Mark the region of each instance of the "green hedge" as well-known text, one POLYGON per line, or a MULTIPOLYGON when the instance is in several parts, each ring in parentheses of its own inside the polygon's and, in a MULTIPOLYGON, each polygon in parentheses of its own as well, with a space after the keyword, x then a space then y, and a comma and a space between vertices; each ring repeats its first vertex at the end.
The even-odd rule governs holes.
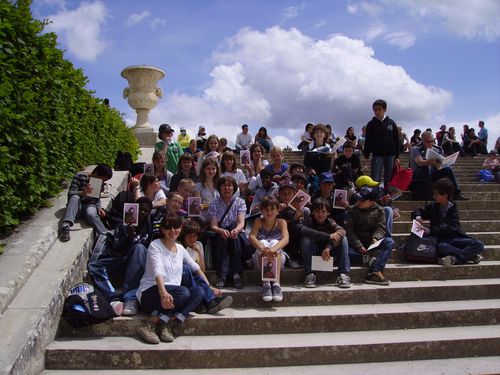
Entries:
POLYGON ((4 233, 11 227, 19 223, 19 216, 33 212, 46 203, 48 198, 60 192, 62 181, 67 179, 83 166, 103 162, 113 165, 117 150, 128 151, 136 158, 138 153, 138 145, 132 131, 126 126, 120 113, 107 107, 86 88, 87 80, 82 70, 74 68, 71 62, 64 59, 62 51, 57 48, 57 42, 55 33, 42 34, 45 24, 32 18, 29 1, 12 2, 7 0, 0 0, 0 233, 4 233))

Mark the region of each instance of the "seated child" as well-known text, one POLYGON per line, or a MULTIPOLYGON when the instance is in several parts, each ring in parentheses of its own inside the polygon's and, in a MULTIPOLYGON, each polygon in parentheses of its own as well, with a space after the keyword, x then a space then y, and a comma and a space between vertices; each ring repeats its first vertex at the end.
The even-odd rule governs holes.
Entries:
POLYGON ((312 271, 311 267, 313 255, 321 255, 324 260, 328 261, 332 255, 338 264, 338 276, 336 282, 340 288, 350 288, 350 282, 349 274, 350 270, 350 262, 348 252, 348 243, 345 236, 346 231, 331 218, 329 216, 331 207, 328 201, 322 198, 318 198, 312 201, 311 210, 311 217, 304 221, 303 235, 301 245, 304 262, 305 279, 304 286, 308 288, 315 288, 316 275, 312 271))
POLYGON ((179 238, 181 243, 186 249, 195 262, 200 265, 201 270, 204 272, 206 271, 205 267, 204 252, 203 245, 198 239, 200 232, 200 227, 198 223, 194 220, 188 219, 184 224, 179 238))
POLYGON ((110 166, 106 164, 98 164, 94 170, 89 174, 82 172, 77 173, 73 178, 68 193, 68 201, 59 237, 61 241, 66 242, 70 240, 70 227, 74 225, 76 219, 82 212, 84 218, 91 224, 98 234, 103 234, 107 232, 101 218, 106 216, 105 210, 101 208, 100 202, 100 198, 96 198, 88 196, 92 191, 92 187, 89 183, 91 177, 98 178, 103 181, 101 191, 104 189, 104 182, 112 178, 113 172, 110 166))
POLYGON ((303 174, 295 173, 291 175, 291 180, 296 186, 298 190, 301 190, 307 193, 306 189, 307 187, 307 181, 304 175, 303 174))
POLYGON ((498 159, 498 152, 495 150, 491 150, 488 156, 484 161, 481 168, 489 170, 493 173, 494 177, 495 175, 495 180, 500 183, 500 162, 498 159))
POLYGON ((276 146, 272 146, 270 153, 271 159, 271 163, 264 168, 268 170, 272 173, 274 182, 278 183, 282 180, 281 176, 288 170, 289 166, 288 164, 283 162, 283 155, 284 157, 283 151, 280 147, 276 146))
POLYGON ((430 220, 430 228, 425 233, 438 238, 437 248, 438 263, 445 266, 450 266, 456 264, 464 264, 470 262, 477 264, 483 259, 480 254, 484 249, 484 245, 479 241, 469 236, 461 229, 458 211, 456 204, 450 201, 450 197, 453 197, 454 191, 453 183, 446 178, 442 178, 433 183, 433 194, 434 202, 428 204, 423 208, 416 209, 412 214, 413 218, 421 223, 425 220, 430 220))
MULTIPOLYGON (((261 261, 262 257, 277 257, 281 269, 284 267, 285 259, 282 248, 287 245, 289 240, 287 225, 285 220, 277 218, 279 206, 278 200, 275 197, 265 196, 261 202, 261 207, 262 217, 255 220, 249 237, 250 243, 257 249, 253 255, 254 264, 258 270, 261 270, 261 261)), ((262 289, 262 297, 264 301, 269 301, 273 300, 278 302, 282 301, 283 297, 280 285, 279 272, 275 282, 264 281, 262 289)))
POLYGON ((334 165, 335 181, 338 188, 343 189, 354 188, 354 182, 361 168, 361 164, 359 156, 354 154, 354 147, 352 143, 346 142, 343 147, 343 154, 337 157, 334 161, 334 165))
POLYGON ((272 179, 272 173, 264 168, 260 173, 260 178, 262 182, 262 186, 261 186, 256 189, 252 204, 254 208, 252 213, 259 211, 260 203, 264 197, 269 196, 275 196, 278 190, 278 186, 272 179))
MULTIPOLYGON (((334 192, 335 184, 333 175, 329 172, 323 172, 319 177, 319 188, 312 196, 312 200, 319 198, 325 199, 329 203, 330 207, 334 207, 334 192)), ((330 217, 343 227, 345 227, 346 219, 346 210, 339 208, 332 208, 330 213, 330 217)))
POLYGON ((391 254, 394 243, 393 239, 388 234, 386 228, 386 219, 383 208, 376 203, 380 195, 378 188, 362 187, 356 195, 357 199, 355 205, 350 208, 347 213, 347 237, 349 245, 349 255, 351 259, 359 262, 364 254, 368 253, 368 247, 378 241, 383 240, 375 249, 370 250, 370 253, 376 253, 376 257, 370 262, 369 269, 365 282, 370 284, 389 285, 390 281, 383 275, 383 271, 388 260, 391 254))
POLYGON ((186 214, 187 216, 188 208, 188 198, 192 196, 194 196, 195 182, 188 178, 187 178, 180 180, 177 191, 179 194, 183 199, 183 204, 180 211, 186 214))

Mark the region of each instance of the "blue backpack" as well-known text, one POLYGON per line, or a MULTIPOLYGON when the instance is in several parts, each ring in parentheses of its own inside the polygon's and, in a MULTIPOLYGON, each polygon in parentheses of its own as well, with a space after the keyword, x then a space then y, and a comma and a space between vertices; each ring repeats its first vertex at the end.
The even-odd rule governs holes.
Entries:
POLYGON ((495 178, 493 174, 490 170, 485 169, 481 169, 483 170, 480 170, 478 176, 480 181, 483 182, 490 182, 494 181, 495 178))

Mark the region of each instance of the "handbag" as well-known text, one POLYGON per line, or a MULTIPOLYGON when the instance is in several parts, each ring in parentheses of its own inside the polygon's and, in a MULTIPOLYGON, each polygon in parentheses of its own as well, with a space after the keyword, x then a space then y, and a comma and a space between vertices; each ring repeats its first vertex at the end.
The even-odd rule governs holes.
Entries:
POLYGON ((403 168, 398 164, 396 163, 393 169, 393 174, 391 179, 389 183, 390 186, 393 186, 402 191, 406 191, 410 185, 412 181, 413 173, 413 169, 403 168))
POLYGON ((425 263, 436 263, 437 257, 436 250, 437 252, 437 237, 429 236, 425 236, 421 238, 413 233, 412 233, 405 243, 403 249, 405 258, 410 261, 425 263))

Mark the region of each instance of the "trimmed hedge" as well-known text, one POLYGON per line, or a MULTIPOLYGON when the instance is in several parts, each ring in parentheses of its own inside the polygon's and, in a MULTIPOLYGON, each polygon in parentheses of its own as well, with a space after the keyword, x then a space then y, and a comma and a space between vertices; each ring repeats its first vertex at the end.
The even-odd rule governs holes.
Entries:
POLYGON ((18 224, 20 216, 33 212, 46 203, 47 199, 61 191, 61 183, 84 166, 103 162, 113 165, 117 150, 128 151, 136 158, 138 154, 138 144, 131 129, 127 128, 120 113, 107 107, 86 88, 87 80, 82 70, 74 68, 71 62, 64 59, 62 51, 57 48, 57 42, 55 33, 42 34, 45 24, 32 18, 29 1, 16 1, 0 0, 0 233, 4 233, 11 227, 18 224))

